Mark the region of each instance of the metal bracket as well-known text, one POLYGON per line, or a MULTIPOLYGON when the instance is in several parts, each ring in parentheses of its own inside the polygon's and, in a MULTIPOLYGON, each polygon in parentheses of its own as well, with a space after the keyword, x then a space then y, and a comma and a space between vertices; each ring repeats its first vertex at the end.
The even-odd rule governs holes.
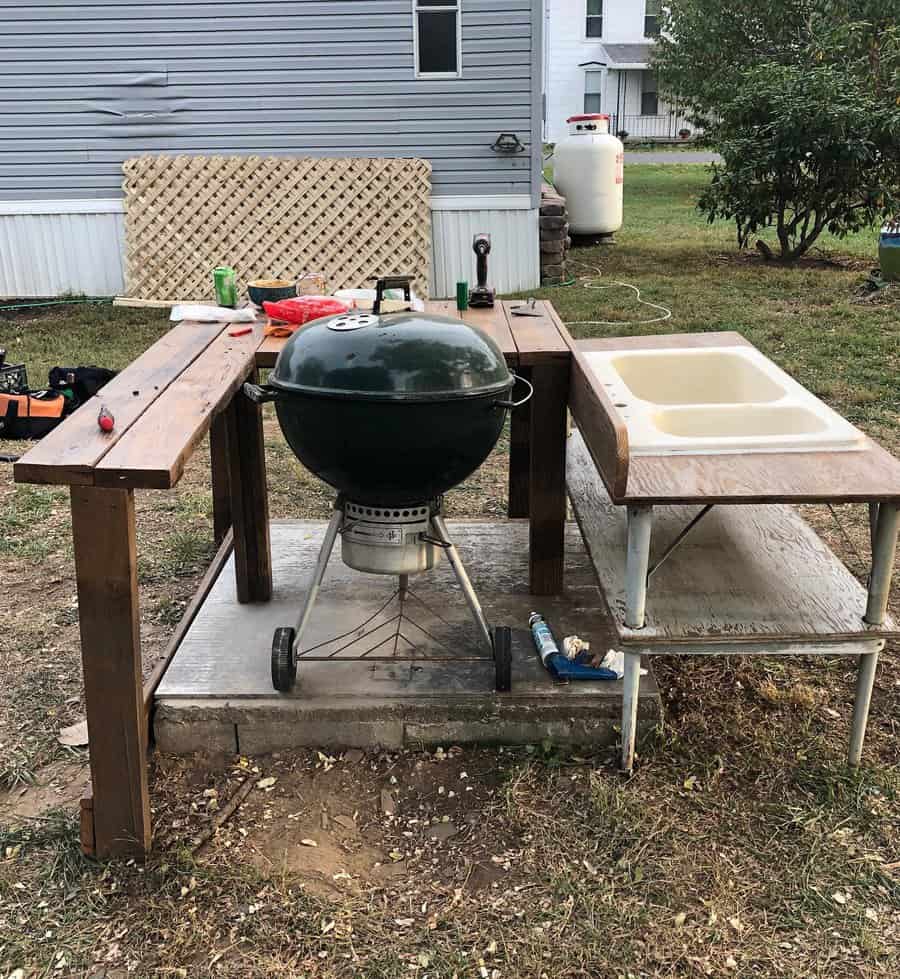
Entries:
POLYGON ((656 562, 649 569, 647 573, 647 582, 660 567, 684 540, 691 531, 709 512, 713 508, 713 504, 707 504, 700 510, 678 534, 656 562))

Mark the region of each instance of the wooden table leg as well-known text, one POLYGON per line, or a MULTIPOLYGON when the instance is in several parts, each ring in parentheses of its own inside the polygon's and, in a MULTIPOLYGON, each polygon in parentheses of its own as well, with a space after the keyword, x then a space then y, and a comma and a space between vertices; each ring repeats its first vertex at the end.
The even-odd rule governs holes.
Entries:
POLYGON ((82 819, 94 824, 82 827, 82 841, 93 841, 96 857, 143 856, 150 844, 150 830, 145 722, 143 708, 134 504, 133 491, 75 486, 71 488, 73 533, 92 786, 92 803, 82 808, 82 819))
POLYGON ((269 601, 272 593, 272 578, 266 470, 261 406, 255 404, 239 390, 226 411, 230 495, 234 537, 234 552, 237 596, 240 603, 269 601))
MULTIPOLYGON (((510 439, 508 501, 508 517, 513 518, 527 518, 530 514, 531 423, 531 399, 523 405, 512 410, 510 414, 510 439)), ((516 372, 527 380, 531 381, 531 370, 517 367, 516 372)))
POLYGON ((568 358, 533 366, 532 381, 534 388, 531 410, 530 487, 530 592, 535 595, 551 595, 561 593, 563 585, 564 548, 566 505, 565 473, 568 395, 570 366, 568 358))
POLYGON ((210 444, 211 479, 212 486, 214 539, 217 547, 221 542, 232 525, 228 454, 227 412, 223 411, 214 416, 211 423, 209 440, 210 444))
MULTIPOLYGON (((645 623, 645 611, 651 537, 652 533, 652 506, 628 506, 627 511, 626 596, 625 624, 632 628, 642 628, 645 623)), ((640 653, 626 652, 624 656, 623 705, 621 732, 622 742, 620 768, 623 772, 632 772, 634 761, 640 682, 640 653)))

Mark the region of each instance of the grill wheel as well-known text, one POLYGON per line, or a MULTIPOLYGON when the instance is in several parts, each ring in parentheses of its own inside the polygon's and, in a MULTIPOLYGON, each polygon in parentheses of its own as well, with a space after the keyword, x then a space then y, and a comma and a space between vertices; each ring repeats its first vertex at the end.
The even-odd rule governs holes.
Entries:
POLYGON ((297 666, 293 651, 293 646, 295 638, 295 629, 291 627, 280 627, 275 630, 273 638, 271 658, 271 669, 273 686, 280 692, 288 692, 293 688, 296 678, 297 666))

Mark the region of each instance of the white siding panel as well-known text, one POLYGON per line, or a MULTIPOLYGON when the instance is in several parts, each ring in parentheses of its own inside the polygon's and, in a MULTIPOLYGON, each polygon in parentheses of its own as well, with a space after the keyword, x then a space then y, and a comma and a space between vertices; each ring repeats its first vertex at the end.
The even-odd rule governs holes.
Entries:
MULTIPOLYGON (((98 213, 91 213, 93 201, 61 201, 56 209, 50 201, 5 203, 0 206, 0 298, 54 297, 65 293, 105 296, 121 294, 124 289, 123 265, 124 245, 123 215, 115 210, 122 207, 119 201, 96 201, 98 213), (18 206, 28 214, 9 213, 18 206)), ((486 208, 472 207, 479 198, 470 198, 469 209, 461 209, 462 198, 443 198, 448 208, 432 210, 433 264, 430 294, 434 299, 454 296, 457 280, 476 281, 475 258, 471 246, 474 235, 483 231, 492 235, 492 250, 489 260, 489 282, 501 293, 521 292, 539 286, 539 244, 538 211, 527 206, 528 196, 485 197, 486 208)))
POLYGON ((488 259, 488 282, 500 293, 510 293, 536 288, 540 279, 538 210, 527 209, 479 210, 432 210, 433 260, 431 298, 455 297, 456 281, 465 280, 472 284, 476 282, 475 261, 472 242, 475 233, 485 232, 491 235, 491 252, 488 259))
POLYGON ((123 214, 107 213, 62 213, 0 214, 0 298, 54 297, 67 293, 101 296, 120 295, 124 288, 123 269, 124 239, 123 214))

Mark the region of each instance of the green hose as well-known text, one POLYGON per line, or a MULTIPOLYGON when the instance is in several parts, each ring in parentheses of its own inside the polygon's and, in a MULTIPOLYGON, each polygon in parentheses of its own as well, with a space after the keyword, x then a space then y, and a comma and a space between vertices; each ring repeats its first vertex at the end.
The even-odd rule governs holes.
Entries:
POLYGON ((112 298, 106 297, 102 298, 78 298, 59 300, 52 300, 6 305, 0 303, 0 312, 8 310, 12 310, 60 305, 79 304, 104 304, 113 302, 112 298))

